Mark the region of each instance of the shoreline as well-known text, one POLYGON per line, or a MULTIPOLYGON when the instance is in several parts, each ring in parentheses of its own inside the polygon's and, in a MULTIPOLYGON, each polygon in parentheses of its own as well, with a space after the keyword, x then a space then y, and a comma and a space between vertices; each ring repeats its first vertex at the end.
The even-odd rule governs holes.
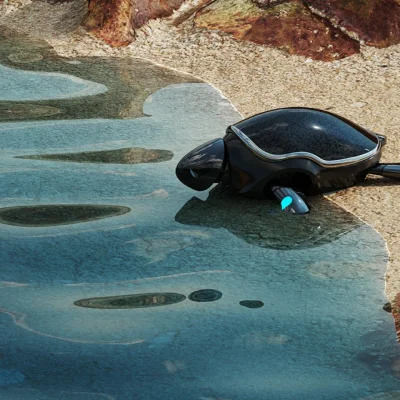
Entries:
MULTIPOLYGON (((400 136, 396 135, 400 120, 400 45, 379 49, 363 46, 360 54, 328 63, 289 54, 281 50, 246 42, 240 42, 225 34, 193 28, 189 20, 178 28, 169 26, 165 21, 151 21, 147 27, 139 32, 136 42, 124 48, 113 48, 93 37, 80 28, 72 34, 46 39, 59 55, 67 57, 88 56, 140 57, 184 73, 188 73, 211 84, 227 97, 244 117, 275 108, 294 106, 312 107, 330 110, 374 131, 387 135, 388 141, 381 161, 393 162, 400 161, 400 136)), ((400 187, 395 181, 370 177, 361 185, 331 194, 328 198, 355 215, 379 232, 386 241, 390 256, 386 279, 386 295, 391 302, 400 291, 400 233, 398 227, 400 220, 400 213, 396 213, 400 187)))

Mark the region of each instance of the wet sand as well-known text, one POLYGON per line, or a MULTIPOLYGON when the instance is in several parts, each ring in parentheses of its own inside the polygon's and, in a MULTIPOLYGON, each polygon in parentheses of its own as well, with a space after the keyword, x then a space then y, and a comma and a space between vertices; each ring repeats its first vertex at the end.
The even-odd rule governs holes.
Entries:
MULTIPOLYGON (((388 139, 381 161, 393 162, 400 161, 400 53, 400 44, 383 50, 362 46, 361 54, 329 63, 320 62, 288 54, 284 51, 235 40, 228 35, 193 28, 190 21, 177 28, 169 26, 166 22, 153 21, 144 30, 138 33, 137 41, 126 48, 112 48, 89 35, 80 28, 72 34, 53 37, 47 40, 61 56, 94 56, 141 57, 193 75, 214 85, 234 104, 244 117, 273 108, 293 106, 313 107, 332 111, 346 117, 367 128, 386 135, 388 139)), ((400 292, 400 244, 398 200, 400 196, 400 186, 394 181, 371 177, 362 185, 332 194, 329 198, 378 230, 387 242, 390 253, 390 263, 386 277, 386 291, 390 301, 400 292)))

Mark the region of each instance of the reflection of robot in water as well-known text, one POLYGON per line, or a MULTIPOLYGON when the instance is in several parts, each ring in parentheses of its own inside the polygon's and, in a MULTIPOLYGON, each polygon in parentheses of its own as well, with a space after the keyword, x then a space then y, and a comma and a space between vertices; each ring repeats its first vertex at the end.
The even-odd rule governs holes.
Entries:
POLYGON ((275 202, 248 198, 241 196, 233 196, 227 191, 216 187, 210 192, 206 202, 194 197, 186 203, 176 215, 175 220, 181 224, 214 228, 225 228, 238 237, 253 245, 280 250, 287 250, 311 248, 330 243, 345 234, 361 226, 362 222, 354 216, 332 202, 321 197, 314 197, 310 202, 311 206, 318 212, 309 213, 301 219, 288 218, 287 214, 280 212, 275 202))

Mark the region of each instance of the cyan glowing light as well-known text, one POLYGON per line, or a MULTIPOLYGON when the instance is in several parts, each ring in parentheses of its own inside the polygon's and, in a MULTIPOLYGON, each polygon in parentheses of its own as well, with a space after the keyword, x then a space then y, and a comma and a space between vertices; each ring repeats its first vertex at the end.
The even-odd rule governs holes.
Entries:
POLYGON ((289 206, 293 201, 292 197, 288 196, 286 196, 283 200, 282 198, 281 204, 282 210, 283 210, 289 206))

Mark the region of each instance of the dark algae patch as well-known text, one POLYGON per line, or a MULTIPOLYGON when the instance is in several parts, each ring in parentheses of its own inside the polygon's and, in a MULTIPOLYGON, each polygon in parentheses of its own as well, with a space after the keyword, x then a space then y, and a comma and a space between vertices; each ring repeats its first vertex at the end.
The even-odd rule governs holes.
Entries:
POLYGON ((219 300, 222 296, 222 292, 212 289, 203 289, 191 293, 189 296, 189 299, 196 302, 210 302, 219 300))
POLYGON ((264 304, 262 301, 254 300, 245 300, 238 303, 241 305, 248 308, 260 308, 264 306, 264 304))
MULTIPOLYGON (((147 97, 165 87, 172 84, 201 82, 200 80, 154 64, 148 61, 136 58, 82 57, 72 59, 60 57, 48 43, 43 40, 28 37, 4 27, 0 27, 0 63, 8 67, 37 72, 55 72, 70 75, 106 86, 108 91, 102 94, 81 97, 49 100, 29 101, 33 105, 43 107, 50 107, 63 110, 63 113, 53 113, 49 114, 33 113, 19 114, 19 120, 32 120, 89 119, 93 118, 112 119, 131 119, 145 116, 143 112, 143 104, 147 97)), ((0 109, 10 107, 4 102, 0 101, 0 109)), ((0 110, 0 121, 9 120, 7 113, 4 119, 0 110)))
POLYGON ((121 206, 105 205, 78 205, 46 205, 9 207, 0 209, 0 223, 11 225, 33 227, 39 227, 79 223, 121 215, 129 212, 130 208, 121 206))
POLYGON ((46 160, 68 162, 91 163, 104 163, 127 164, 151 163, 168 161, 173 158, 173 152, 165 150, 138 148, 124 148, 122 149, 90 152, 68 153, 36 155, 18 156, 14 158, 46 160))
POLYGON ((144 308, 148 308, 169 305, 179 303, 186 299, 186 296, 176 293, 145 293, 143 294, 137 294, 117 296, 105 297, 89 298, 75 301, 74 305, 87 308, 108 309, 123 309, 144 308))
POLYGON ((57 115, 63 112, 59 108, 48 106, 42 106, 35 104, 24 103, 6 102, 0 102, 0 121, 8 121, 19 120, 29 118, 42 118, 57 115))

